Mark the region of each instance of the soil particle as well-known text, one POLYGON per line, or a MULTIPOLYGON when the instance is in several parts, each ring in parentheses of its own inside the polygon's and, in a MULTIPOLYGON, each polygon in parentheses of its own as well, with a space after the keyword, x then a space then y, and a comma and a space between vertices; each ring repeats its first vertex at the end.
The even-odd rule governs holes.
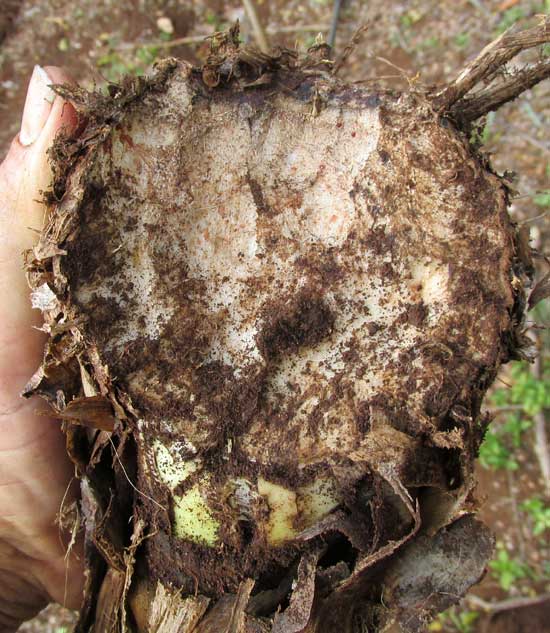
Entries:
POLYGON ((269 362, 288 352, 295 352, 303 346, 313 346, 328 337, 333 330, 335 317, 329 308, 316 291, 309 291, 303 290, 290 301, 275 305, 267 305, 265 311, 265 324, 259 336, 258 343, 260 350, 269 362))

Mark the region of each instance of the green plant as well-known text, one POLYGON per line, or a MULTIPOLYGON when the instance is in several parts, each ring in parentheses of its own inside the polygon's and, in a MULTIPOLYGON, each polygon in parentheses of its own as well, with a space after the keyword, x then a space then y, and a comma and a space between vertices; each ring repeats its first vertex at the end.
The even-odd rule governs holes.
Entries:
POLYGON ((70 42, 68 38, 67 37, 63 37, 59 40, 58 45, 58 49, 62 52, 67 52, 70 48, 70 42))
POLYGON ((514 450, 521 447, 523 433, 533 426, 531 418, 545 408, 550 408, 550 364, 547 360, 544 364, 542 378, 539 379, 532 374, 527 364, 522 362, 512 363, 510 371, 510 378, 511 386, 494 390, 490 400, 493 407, 505 409, 509 406, 511 410, 506 416, 504 423, 495 429, 488 431, 480 448, 479 457, 481 465, 486 468, 501 469, 514 471, 518 469, 518 464, 514 456, 514 450))
POLYGON ((524 418, 521 413, 513 413, 507 417, 506 421, 502 427, 502 433, 506 434, 510 438, 513 448, 520 448, 522 436, 524 432, 532 427, 532 420, 524 418))
POLYGON ((440 40, 437 36, 431 36, 422 41, 420 45, 420 49, 426 50, 431 49, 438 49, 441 43, 440 40))
POLYGON ((304 41, 304 47, 307 49, 315 45, 316 43, 316 36, 310 35, 312 36, 308 36, 304 41))
POLYGON ((485 120, 485 124, 483 126, 479 126, 474 129, 471 135, 470 142, 474 147, 480 147, 487 144, 493 140, 497 140, 500 134, 494 134, 494 125, 496 114, 495 112, 489 112, 485 120))
POLYGON ((520 20, 524 18, 528 15, 526 8, 517 4, 516 6, 512 7, 504 12, 497 26, 496 31, 499 35, 515 24, 520 20))
POLYGON ((546 359, 543 366, 542 378, 538 379, 531 372, 528 365, 522 362, 518 362, 512 363, 510 373, 512 386, 508 389, 496 389, 493 394, 492 399, 494 405, 498 406, 521 405, 527 415, 531 416, 535 415, 544 409, 550 408, 550 359, 546 359))
MULTIPOLYGON (((540 192, 533 197, 533 201, 536 205, 546 207, 550 207, 550 190, 545 190, 540 192)), ((550 50, 549 53, 550 55, 550 50)))
POLYGON ((160 48, 154 45, 145 45, 138 47, 131 55, 124 55, 116 49, 116 42, 108 41, 108 51, 98 58, 96 63, 102 74, 109 82, 117 82, 122 75, 129 74, 137 76, 143 75, 159 56, 160 48))
POLYGON ((205 15, 205 22, 211 26, 212 26, 215 31, 220 31, 224 29, 225 23, 222 17, 212 10, 208 9, 205 15))
POLYGON ((478 611, 461 610, 457 607, 453 607, 443 613, 439 614, 436 620, 429 625, 428 629, 430 632, 451 631, 458 633, 474 633, 475 629, 475 624, 480 615, 478 611))
POLYGON ((542 500, 538 498, 532 498, 522 503, 521 507, 530 517, 533 523, 533 533, 536 537, 542 534, 547 530, 550 530, 550 506, 546 506, 542 500))
POLYGON ((147 46, 142 46, 136 50, 136 57, 141 64, 142 68, 152 65, 157 59, 159 55, 160 50, 159 46, 149 45, 147 46))
POLYGON ((489 564, 493 576, 498 582, 501 588, 507 592, 511 589, 516 582, 532 575, 529 566, 511 557, 503 544, 499 543, 497 546, 497 555, 489 564))
POLYGON ((422 19, 423 15, 418 11, 414 9, 412 9, 400 16, 400 20, 401 26, 405 29, 409 29, 422 19))
POLYGON ((465 48, 469 45, 470 41, 470 35, 468 32, 464 32, 455 36, 454 40, 455 44, 458 48, 465 48))
POLYGON ((535 16, 539 14, 550 14, 550 0, 544 0, 541 2, 520 2, 514 6, 504 11, 496 28, 496 34, 500 34, 502 33, 523 19, 535 16))
POLYGON ((484 468, 491 469, 501 469, 513 471, 518 469, 519 465, 513 456, 511 451, 507 448, 503 440, 502 433, 488 431, 480 448, 479 455, 479 461, 484 468))

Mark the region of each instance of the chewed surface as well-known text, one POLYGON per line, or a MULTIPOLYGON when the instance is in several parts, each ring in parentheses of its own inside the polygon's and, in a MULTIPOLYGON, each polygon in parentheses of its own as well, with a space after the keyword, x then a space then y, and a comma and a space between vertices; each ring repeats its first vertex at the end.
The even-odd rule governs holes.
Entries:
MULTIPOLYGON (((81 229, 68 250, 66 267, 74 305, 88 317, 84 332, 97 343, 104 362, 130 397, 141 418, 137 432, 142 477, 152 473, 171 510, 163 528, 166 539, 179 541, 180 556, 166 573, 176 581, 192 567, 186 547, 203 561, 209 552, 241 547, 243 542, 267 561, 336 509, 349 503, 358 481, 370 473, 383 473, 386 447, 376 444, 376 429, 384 427, 433 449, 454 427, 448 413, 454 406, 472 412, 473 390, 486 370, 499 362, 502 332, 509 327, 511 243, 504 196, 494 177, 474 161, 453 130, 439 122, 426 106, 420 112, 411 97, 373 99, 357 90, 344 100, 336 93, 324 99, 319 112, 312 112, 312 91, 304 88, 301 97, 267 90, 207 95, 183 72, 173 78, 165 96, 151 94, 132 108, 96 151, 85 174, 86 191, 79 209, 81 229), (353 477, 340 478, 340 467, 350 462, 363 465, 353 477)), ((412 488, 435 482, 414 471, 404 483, 412 488)), ((436 477, 440 487, 453 486, 450 475, 441 464, 436 477)), ((256 563, 244 557, 238 573, 254 575, 256 563)), ((152 545, 152 560, 163 549, 152 545)))

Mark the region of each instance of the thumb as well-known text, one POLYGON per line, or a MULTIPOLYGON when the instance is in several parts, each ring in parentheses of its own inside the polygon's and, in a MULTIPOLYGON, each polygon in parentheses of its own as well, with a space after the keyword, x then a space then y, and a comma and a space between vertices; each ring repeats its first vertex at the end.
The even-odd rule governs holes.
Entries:
POLYGON ((3 298, 0 308, 0 319, 5 331, 13 331, 23 327, 28 331, 33 318, 29 304, 27 285, 22 271, 23 263, 23 252, 33 246, 44 223, 46 209, 41 200, 42 192, 49 188, 52 175, 47 153, 59 131, 64 128, 71 132, 77 124, 77 115, 72 105, 66 102, 52 91, 51 84, 69 82, 69 78, 60 68, 35 66, 29 85, 22 120, 21 131, 13 141, 7 156, 0 166, 0 288, 3 298))
POLYGON ((30 81, 19 134, 13 141, 7 156, 0 166, 0 490, 0 525, 3 529, 2 538, 27 556, 29 577, 37 578, 52 598, 62 600, 66 591, 73 605, 79 605, 82 576, 74 554, 69 572, 70 584, 64 584, 66 564, 65 555, 54 519, 72 476, 73 468, 65 452, 65 439, 57 424, 35 414, 40 405, 22 399, 19 394, 43 358, 44 334, 31 327, 42 323, 41 315, 32 311, 29 293, 23 270, 23 251, 33 246, 43 225, 46 211, 41 192, 49 189, 52 175, 47 154, 58 132, 64 127, 71 133, 78 122, 74 108, 51 90, 51 83, 67 83, 68 77, 58 68, 36 66, 30 81))
POLYGON ((29 85, 23 113, 20 133, 13 141, 6 159, 0 167, 0 185, 6 206, 2 211, 0 219, 0 233, 3 238, 9 234, 9 245, 20 252, 32 246, 36 240, 36 231, 42 230, 45 208, 40 201, 41 193, 49 188, 52 175, 47 153, 52 144, 57 133, 63 128, 72 131, 77 123, 77 115, 72 105, 66 102, 54 93, 50 86, 56 83, 66 83, 71 81, 62 69, 55 67, 45 67, 35 66, 29 85))
POLYGON ((40 68, 36 65, 29 84, 20 133, 13 141, 7 156, 0 166, 0 295, 2 299, 0 306, 0 410, 10 410, 17 407, 19 393, 38 365, 42 356, 43 342, 42 334, 30 328, 41 323, 40 315, 31 309, 28 288, 23 271, 23 252, 34 245, 45 220, 45 206, 41 201, 41 192, 49 188, 52 175, 47 153, 60 129, 64 127, 71 131, 77 123, 77 115, 74 108, 51 90, 51 83, 65 83, 68 78, 61 69, 53 67, 40 68))

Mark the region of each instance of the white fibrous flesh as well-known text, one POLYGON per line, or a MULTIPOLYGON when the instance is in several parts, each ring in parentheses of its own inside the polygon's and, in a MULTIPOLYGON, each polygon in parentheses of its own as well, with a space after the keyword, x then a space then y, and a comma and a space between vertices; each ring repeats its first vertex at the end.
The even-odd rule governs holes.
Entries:
MULTIPOLYGON (((270 90, 208 93, 191 78, 189 69, 182 65, 160 95, 152 93, 132 105, 76 176, 83 192, 78 208, 80 231, 67 257, 66 272, 75 309, 88 317, 82 328, 141 418, 136 429, 140 487, 166 511, 159 530, 179 553, 167 567, 167 577, 177 583, 176 569, 186 573, 196 551, 237 552, 245 545, 256 556, 278 561, 332 517, 348 513, 355 522, 354 505, 387 498, 387 514, 411 522, 417 491, 426 486, 446 490, 459 483, 437 450, 462 449, 475 415, 478 384, 499 362, 512 304, 510 226, 505 207, 505 194, 495 176, 480 167, 454 129, 409 97, 371 96, 355 88, 326 93, 320 108, 312 109, 312 82, 298 94, 270 90), (410 466, 408 455, 422 450, 421 466, 410 466)), ((369 531, 351 541, 367 550, 401 538, 386 519, 386 540, 368 541, 369 531)), ((254 565, 244 558, 233 566, 239 578, 253 573, 254 565)), ((157 535, 148 542, 151 560, 164 556, 157 535)), ((50 301, 47 287, 34 293, 37 305, 50 301)), ((141 497, 145 517, 159 510, 141 497)))

